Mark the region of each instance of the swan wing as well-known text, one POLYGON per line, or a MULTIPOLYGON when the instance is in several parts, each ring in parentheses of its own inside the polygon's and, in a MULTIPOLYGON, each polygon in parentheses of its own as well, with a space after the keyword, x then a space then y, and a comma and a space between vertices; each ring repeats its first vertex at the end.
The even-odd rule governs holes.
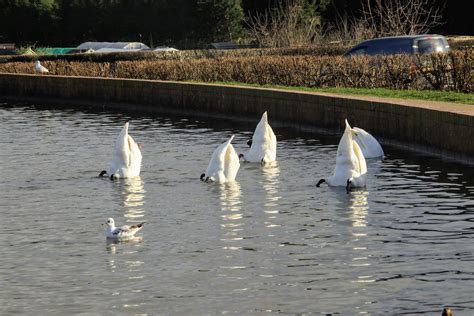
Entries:
POLYGON ((260 162, 267 154, 267 159, 273 162, 276 158, 276 137, 271 127, 268 123, 268 119, 267 112, 264 112, 260 121, 257 125, 252 138, 252 145, 248 152, 244 155, 244 159, 250 162, 260 162))
POLYGON ((122 130, 115 143, 114 156, 117 162, 124 166, 129 166, 131 159, 130 157, 131 155, 129 140, 128 135, 128 122, 127 122, 122 129, 122 130))
POLYGON ((365 174, 367 171, 366 163, 365 158, 361 150, 356 141, 353 141, 353 148, 354 154, 356 159, 354 167, 355 167, 355 171, 360 175, 365 174))
POLYGON ((276 159, 277 140, 275 135, 271 126, 267 123, 266 127, 265 142, 265 155, 269 161, 275 161, 276 159))
POLYGON ((355 160, 354 158, 352 141, 351 128, 347 120, 345 122, 346 126, 345 130, 339 142, 336 157, 336 164, 334 170, 333 175, 326 179, 329 185, 336 186, 344 186, 347 184, 347 180, 351 177, 354 169, 355 160))
POLYGON ((227 181, 231 181, 235 180, 238 171, 240 167, 239 157, 238 156, 232 144, 229 142, 226 148, 224 159, 224 173, 226 180, 227 181))
POLYGON ((128 136, 128 145, 130 153, 129 164, 130 165, 136 165, 136 164, 141 162, 142 156, 140 148, 138 145, 131 136, 128 136))
POLYGON ((363 153, 365 158, 371 158, 384 156, 384 152, 380 144, 371 134, 367 132, 363 129, 357 127, 353 127, 353 137, 357 142, 363 153))
POLYGON ((129 175, 134 176, 138 176, 140 173, 141 168, 142 156, 140 148, 136 142, 135 142, 131 136, 128 136, 128 142, 130 153, 129 163, 128 167, 129 167, 131 174, 129 175))
POLYGON ((229 140, 222 144, 217 147, 214 151, 208 166, 205 173, 207 177, 213 177, 215 181, 220 182, 225 181, 225 179, 221 179, 226 176, 224 175, 225 165, 225 159, 227 148, 234 136, 232 136, 229 140))

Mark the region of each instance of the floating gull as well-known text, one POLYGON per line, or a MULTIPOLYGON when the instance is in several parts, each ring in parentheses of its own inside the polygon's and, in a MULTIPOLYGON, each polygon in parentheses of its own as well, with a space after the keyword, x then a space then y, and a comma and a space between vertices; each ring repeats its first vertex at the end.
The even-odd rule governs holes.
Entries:
POLYGON ((133 239, 135 234, 143 227, 144 223, 144 222, 140 223, 136 225, 127 226, 127 225, 119 227, 115 227, 115 222, 113 218, 108 218, 107 222, 105 224, 107 225, 106 232, 106 237, 111 239, 118 240, 129 240, 133 239))

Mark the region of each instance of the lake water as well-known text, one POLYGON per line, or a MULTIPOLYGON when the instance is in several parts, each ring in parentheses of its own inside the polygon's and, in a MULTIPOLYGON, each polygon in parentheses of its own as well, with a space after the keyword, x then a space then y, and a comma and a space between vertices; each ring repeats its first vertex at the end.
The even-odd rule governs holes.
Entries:
POLYGON ((125 114, 61 109, 45 106, 2 103, 0 107, 0 246, 0 314, 63 315, 67 314, 194 315, 232 314, 236 315, 297 314, 383 315, 410 314, 440 315, 444 306, 450 306, 456 315, 474 315, 474 172, 473 167, 387 146, 385 160, 368 160, 368 188, 347 194, 344 188, 314 187, 318 180, 332 173, 339 135, 311 135, 273 126, 278 139, 277 166, 270 168, 242 163, 235 183, 226 185, 207 184, 198 180, 215 148, 233 133, 236 152, 243 152, 259 118, 250 123, 183 116, 125 114), (113 181, 97 178, 98 173, 107 167, 116 138, 126 120, 130 120, 130 134, 142 145, 143 163, 141 178, 113 181), (101 224, 112 216, 118 224, 146 221, 137 242, 107 243, 101 224))

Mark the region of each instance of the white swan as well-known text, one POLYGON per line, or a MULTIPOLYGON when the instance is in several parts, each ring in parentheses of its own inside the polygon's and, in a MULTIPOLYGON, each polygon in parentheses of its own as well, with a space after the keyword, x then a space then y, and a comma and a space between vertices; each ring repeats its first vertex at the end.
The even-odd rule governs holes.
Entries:
POLYGON ((49 70, 43 66, 41 65, 39 60, 38 59, 35 63, 35 72, 37 72, 41 74, 48 73, 49 73, 49 70))
POLYGON ((365 158, 369 158, 382 157, 384 156, 384 152, 381 146, 377 140, 369 133, 362 129, 357 127, 352 127, 352 136, 359 146, 365 158))
POLYGON ((231 143, 235 135, 232 135, 229 140, 222 144, 217 147, 213 154, 205 173, 201 174, 200 178, 202 181, 223 183, 235 180, 238 171, 240 166, 239 158, 236 152, 231 143))
POLYGON ((143 222, 136 225, 127 226, 115 227, 115 222, 113 218, 108 218, 107 222, 105 224, 107 225, 106 230, 106 237, 112 239, 125 241, 123 240, 129 240, 134 238, 134 236, 138 231, 142 229, 142 228, 145 223, 143 222))
POLYGON ((112 180, 116 178, 130 178, 138 176, 140 173, 142 157, 140 149, 138 145, 128 133, 129 124, 127 121, 116 141, 111 163, 107 171, 102 171, 99 176, 103 176, 105 175, 109 176, 112 180))
POLYGON ((242 158, 248 162, 257 162, 262 164, 272 162, 276 160, 276 152, 277 142, 276 137, 271 127, 268 123, 267 112, 264 112, 259 123, 257 125, 251 141, 247 143, 251 146, 249 150, 246 154, 240 154, 238 158, 242 158))
POLYGON ((326 182, 331 186, 345 186, 348 192, 351 187, 364 187, 366 184, 366 175, 367 171, 366 162, 362 152, 356 142, 352 138, 352 130, 347 120, 345 120, 346 127, 343 135, 340 140, 337 151, 336 164, 333 175, 325 179, 321 179, 316 186, 319 187, 321 183, 326 182))

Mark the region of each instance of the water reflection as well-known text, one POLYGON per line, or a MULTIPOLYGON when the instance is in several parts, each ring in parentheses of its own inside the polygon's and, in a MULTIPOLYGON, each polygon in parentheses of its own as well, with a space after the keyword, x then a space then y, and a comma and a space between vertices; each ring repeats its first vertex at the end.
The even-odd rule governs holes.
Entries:
POLYGON ((144 183, 139 176, 138 177, 130 178, 123 179, 117 182, 117 186, 121 200, 124 211, 124 215, 128 222, 129 221, 136 222, 144 216, 145 192, 144 183))
MULTIPOLYGON (((280 184, 279 177, 280 173, 280 169, 277 162, 273 162, 273 163, 265 165, 262 169, 263 180, 262 185, 266 193, 264 207, 264 212, 268 215, 267 218, 273 220, 279 212, 279 201, 282 197, 279 193, 280 184)), ((274 227, 279 227, 280 225, 270 221, 265 222, 265 226, 269 228, 274 227)))
MULTIPOLYGON (((240 184, 235 181, 218 185, 220 205, 222 213, 221 217, 223 221, 221 228, 225 231, 222 240, 226 242, 232 242, 243 239, 243 236, 239 235, 242 230, 244 225, 243 216, 241 209, 242 204, 241 199, 242 194, 240 184)), ((239 247, 229 246, 225 246, 224 249, 235 249, 239 247)))
MULTIPOLYGON (((110 239, 106 239, 106 251, 109 255, 106 259, 106 265, 108 270, 113 273, 118 272, 122 275, 126 275, 128 280, 143 279, 142 267, 144 263, 141 259, 139 252, 143 237, 137 236, 132 239, 124 241, 110 239)), ((134 222, 143 222, 143 218, 145 213, 144 207, 145 203, 145 195, 146 191, 144 187, 144 183, 140 177, 135 177, 118 180, 114 183, 116 187, 120 203, 123 209, 123 215, 126 219, 128 226, 134 222)), ((120 292, 114 292, 113 295, 120 295, 120 292)), ((129 287, 133 289, 133 281, 129 287)))
MULTIPOLYGON (((353 238, 351 242, 353 251, 351 257, 351 261, 350 265, 354 268, 354 276, 351 282, 354 283, 371 283, 375 281, 375 277, 366 270, 371 266, 369 250, 367 246, 369 242, 367 231, 367 219, 369 207, 368 200, 369 192, 364 190, 360 190, 356 191, 352 191, 350 195, 350 203, 349 207, 350 213, 349 217, 350 217, 353 229, 352 234, 353 238)), ((363 287, 361 290, 366 291, 363 287)))
POLYGON ((354 191, 351 195, 351 205, 348 207, 351 211, 350 217, 352 222, 352 227, 366 227, 367 225, 366 217, 369 209, 368 203, 368 199, 369 191, 354 191))

